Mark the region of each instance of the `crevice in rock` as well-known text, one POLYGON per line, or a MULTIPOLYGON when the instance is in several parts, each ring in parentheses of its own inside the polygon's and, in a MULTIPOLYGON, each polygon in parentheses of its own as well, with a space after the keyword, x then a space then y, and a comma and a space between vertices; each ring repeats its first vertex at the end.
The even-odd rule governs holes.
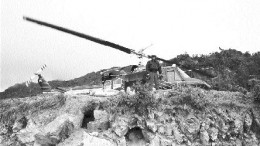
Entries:
POLYGON ((66 139, 70 136, 74 129, 74 126, 72 122, 68 121, 63 125, 63 127, 60 132, 59 135, 60 141, 64 141, 66 139))
POLYGON ((87 109, 84 113, 84 115, 82 123, 81 128, 83 128, 87 129, 88 127, 87 128, 88 123, 95 120, 94 115, 94 110, 92 109, 88 110, 87 109))
POLYGON ((252 112, 252 116, 253 116, 251 128, 251 131, 255 132, 257 138, 260 138, 260 124, 258 120, 254 114, 253 110, 252 112))
POLYGON ((125 136, 126 142, 128 146, 141 146, 145 144, 146 143, 145 140, 143 133, 142 134, 142 129, 139 127, 135 127, 129 130, 128 131, 125 136))
POLYGON ((15 122, 12 128, 12 132, 17 132, 21 130, 22 129, 26 128, 26 127, 28 123, 28 119, 24 116, 19 118, 15 121, 15 122))
POLYGON ((23 117, 18 121, 21 122, 22 126, 21 128, 23 129, 24 127, 25 129, 28 123, 28 119, 25 117, 23 117))

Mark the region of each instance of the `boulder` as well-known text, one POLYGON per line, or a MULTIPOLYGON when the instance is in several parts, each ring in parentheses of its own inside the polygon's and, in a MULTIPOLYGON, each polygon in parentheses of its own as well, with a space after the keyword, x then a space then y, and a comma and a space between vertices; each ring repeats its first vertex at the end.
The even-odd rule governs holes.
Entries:
POLYGON ((59 127, 60 129, 55 132, 57 133, 54 133, 58 135, 55 135, 55 136, 59 138, 60 141, 63 141, 68 138, 73 131, 74 130, 74 126, 72 122, 68 121, 66 121, 63 125, 59 127))
POLYGON ((241 134, 242 134, 243 130, 243 123, 242 119, 235 119, 234 122, 234 126, 233 133, 237 136, 241 134))
POLYGON ((208 145, 209 141, 209 135, 205 127, 205 123, 202 123, 200 131, 200 139, 202 144, 204 145, 208 145))
POLYGON ((126 138, 124 137, 120 137, 111 129, 107 129, 109 130, 103 131, 100 133, 99 132, 100 136, 101 136, 108 139, 118 140, 122 138, 126 138))
POLYGON ((149 146, 160 146, 160 138, 158 134, 156 134, 154 138, 151 140, 150 139, 150 143, 149 146))
POLYGON ((158 130, 157 130, 159 134, 160 134, 164 135, 165 133, 165 129, 164 125, 158 125, 158 130))
POLYGON ((90 131, 103 131, 108 129, 109 127, 109 122, 107 121, 90 121, 87 125, 87 129, 90 131))
POLYGON ((154 118, 157 120, 159 120, 160 117, 164 115, 164 112, 158 111, 154 111, 154 118))
POLYGON ((128 133, 128 134, 127 138, 128 136, 126 143, 127 141, 127 146, 144 146, 146 143, 143 137, 142 131, 141 133, 140 130, 138 134, 138 132, 134 132, 128 133))
POLYGON ((151 120, 147 120, 146 123, 148 129, 155 133, 157 130, 157 125, 154 123, 157 121, 151 120))
POLYGON ((57 145, 58 146, 117 146, 116 144, 106 139, 95 136, 93 136, 89 134, 84 130, 83 129, 79 129, 75 131, 74 131, 69 138, 62 142, 57 145))
POLYGON ((27 126, 27 121, 28 121, 26 117, 24 116, 20 116, 22 117, 19 117, 16 119, 12 129, 13 129, 13 133, 14 131, 15 133, 19 131, 27 126))
POLYGON ((167 114, 164 114, 160 115, 160 111, 157 116, 158 116, 157 119, 157 120, 163 124, 164 124, 169 121, 171 121, 171 117, 167 114))
POLYGON ((184 124, 183 122, 185 128, 187 131, 188 132, 191 134, 197 134, 200 128, 200 124, 198 119, 197 118, 193 116, 189 116, 184 122, 184 124))
POLYGON ((173 134, 177 142, 177 143, 181 144, 183 141, 183 139, 184 135, 179 131, 178 127, 173 127, 173 134))
POLYGON ((243 146, 242 143, 242 141, 238 139, 236 139, 235 143, 236 141, 236 146, 243 146))
POLYGON ((161 146, 171 146, 173 142, 172 141, 172 140, 166 138, 162 138, 161 136, 160 145, 161 146))
POLYGON ((116 127, 114 127, 113 131, 120 137, 124 136, 128 131, 129 129, 129 127, 125 125, 119 125, 116 127))
POLYGON ((247 138, 242 141, 242 145, 245 146, 259 146, 259 142, 254 134, 252 134, 250 138, 247 138))
POLYGON ((173 134, 173 125, 171 124, 166 124, 165 129, 165 135, 168 136, 172 136, 173 134))
POLYGON ((117 138, 117 146, 127 146, 126 138, 124 137, 120 137, 122 138, 117 138))
POLYGON ((146 121, 142 118, 136 118, 135 117, 136 121, 136 126, 135 123, 133 123, 135 120, 132 120, 131 123, 132 127, 136 127, 135 126, 142 128, 140 129, 144 129, 146 126, 146 121))
POLYGON ((252 120, 253 121, 251 116, 247 113, 245 116, 244 121, 244 132, 246 132, 246 133, 250 131, 250 128, 252 124, 252 120))
POLYGON ((209 141, 209 136, 206 130, 202 131, 200 133, 200 138, 201 142, 203 145, 207 145, 209 141))
POLYGON ((179 127, 181 131, 189 140, 189 141, 193 142, 197 137, 198 133, 200 129, 200 124, 198 119, 192 114, 188 115, 187 117, 183 117, 179 116, 178 118, 179 122, 179 127))
POLYGON ((0 135, 3 135, 8 133, 8 127, 6 125, 2 124, 0 126, 0 135))
POLYGON ((36 144, 45 145, 54 145, 58 144, 58 143, 63 141, 69 137, 73 131, 74 129, 74 124, 69 121, 65 121, 65 122, 58 126, 59 127, 53 127, 55 128, 54 131, 52 131, 45 133, 36 134, 35 137, 35 142, 36 144))
POLYGON ((143 130, 142 133, 144 137, 144 138, 146 141, 150 141, 155 138, 155 133, 150 132, 146 130, 143 130))
POLYGON ((4 140, 3 136, 0 135, 0 146, 2 144, 4 140))
POLYGON ((131 122, 131 121, 133 118, 125 116, 118 116, 112 124, 113 125, 111 125, 114 132, 120 137, 124 136, 128 131, 129 129, 129 125, 131 122))
POLYGON ((39 146, 44 145, 55 145, 59 143, 59 139, 57 137, 49 135, 45 135, 37 134, 35 136, 35 141, 34 146, 38 146, 39 144, 39 146))
POLYGON ((218 129, 213 127, 209 129, 208 132, 210 139, 214 142, 218 139, 217 135, 218 137, 218 129))
POLYGON ((108 121, 109 120, 109 116, 107 112, 103 110, 94 110, 94 117, 97 122, 97 120, 103 122, 104 121, 108 121))
POLYGON ((41 129, 36 125, 35 124, 32 120, 33 119, 29 119, 27 125, 25 129, 23 129, 16 133, 16 134, 18 138, 18 140, 19 140, 23 143, 29 143, 35 141, 35 136, 36 134, 41 133, 41 129))
POLYGON ((118 125, 126 125, 126 126, 130 124, 132 119, 134 119, 129 116, 117 116, 113 122, 112 125, 112 127, 114 127, 118 125))
POLYGON ((63 128, 67 126, 68 126, 70 131, 72 131, 74 128, 74 123, 72 123, 76 121, 73 121, 76 117, 72 115, 68 114, 64 114, 60 116, 59 116, 51 122, 44 127, 43 130, 43 135, 45 135, 49 133, 51 134, 55 134, 58 135, 63 128))

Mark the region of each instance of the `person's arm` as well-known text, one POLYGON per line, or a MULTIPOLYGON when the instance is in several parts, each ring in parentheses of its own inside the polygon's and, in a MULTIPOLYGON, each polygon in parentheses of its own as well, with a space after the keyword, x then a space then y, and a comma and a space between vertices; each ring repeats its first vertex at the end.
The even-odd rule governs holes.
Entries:
POLYGON ((162 74, 162 70, 160 65, 159 68, 159 74, 162 74))
POLYGON ((149 72, 150 68, 150 61, 148 61, 146 65, 146 71, 149 72))
POLYGON ((159 62, 157 62, 158 64, 158 68, 159 74, 162 74, 162 71, 161 66, 159 62))
POLYGON ((38 75, 39 79, 38 77, 38 82, 46 82, 46 81, 43 77, 42 75, 38 75))
POLYGON ((42 82, 42 78, 41 74, 37 74, 38 76, 38 83, 41 82, 42 82))
POLYGON ((39 76, 38 78, 38 82, 39 84, 41 80, 39 76))

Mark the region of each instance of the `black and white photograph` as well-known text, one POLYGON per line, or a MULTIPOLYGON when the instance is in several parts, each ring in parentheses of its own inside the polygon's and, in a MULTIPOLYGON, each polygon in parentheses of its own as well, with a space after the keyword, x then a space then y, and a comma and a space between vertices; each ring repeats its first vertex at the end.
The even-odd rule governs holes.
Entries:
POLYGON ((1 12, 0 27, 1 31, 0 50, 0 146, 260 146, 260 0, 254 0, 106 0, 1 0, 0 8, 1 12))

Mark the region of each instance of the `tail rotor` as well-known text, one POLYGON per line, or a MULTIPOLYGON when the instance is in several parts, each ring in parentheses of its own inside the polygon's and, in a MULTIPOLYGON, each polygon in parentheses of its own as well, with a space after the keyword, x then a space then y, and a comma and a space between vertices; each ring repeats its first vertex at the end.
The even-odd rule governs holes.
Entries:
POLYGON ((43 66, 34 73, 34 75, 32 75, 28 81, 25 82, 27 83, 25 83, 28 88, 29 85, 37 75, 41 73, 47 66, 45 63, 43 66))

